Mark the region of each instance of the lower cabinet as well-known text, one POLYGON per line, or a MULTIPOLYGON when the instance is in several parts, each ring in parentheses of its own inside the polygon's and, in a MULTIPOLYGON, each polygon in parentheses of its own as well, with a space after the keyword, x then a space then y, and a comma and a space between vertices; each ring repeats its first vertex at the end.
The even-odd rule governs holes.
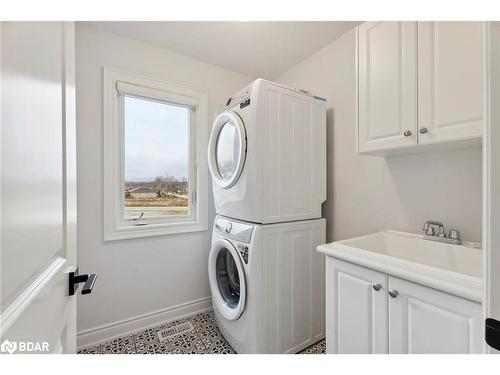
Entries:
POLYGON ((328 353, 388 353, 387 317, 388 311, 386 294, 387 286, 387 276, 381 273, 345 262, 327 257, 326 308, 326 336, 328 353))
POLYGON ((327 256, 326 269, 326 331, 327 353, 482 353, 482 312, 481 305, 475 302, 340 260, 327 256))
POLYGON ((393 297, 389 296, 389 353, 446 353, 455 354, 482 353, 482 313, 481 304, 430 288, 391 276, 389 280, 389 291, 393 297))

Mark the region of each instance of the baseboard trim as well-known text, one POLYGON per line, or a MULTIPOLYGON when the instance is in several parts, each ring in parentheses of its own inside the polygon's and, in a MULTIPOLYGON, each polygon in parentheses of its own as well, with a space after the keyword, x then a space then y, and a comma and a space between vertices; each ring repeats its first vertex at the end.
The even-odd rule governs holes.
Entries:
POLYGON ((211 297, 207 297, 177 305, 145 314, 133 317, 108 324, 103 325, 93 328, 77 332, 77 343, 78 349, 105 341, 153 326, 163 322, 174 320, 199 312, 205 311, 211 308, 211 297))

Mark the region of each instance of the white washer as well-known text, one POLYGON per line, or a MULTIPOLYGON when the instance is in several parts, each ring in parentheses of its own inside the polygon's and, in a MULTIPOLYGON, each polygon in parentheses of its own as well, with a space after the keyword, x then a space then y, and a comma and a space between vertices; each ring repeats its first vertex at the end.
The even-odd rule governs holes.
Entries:
POLYGON ((261 79, 258 79, 234 96, 229 99, 221 113, 215 118, 208 146, 208 161, 212 176, 215 206, 217 214, 257 223, 273 223, 317 218, 321 217, 321 204, 326 200, 326 103, 323 99, 261 79))
POLYGON ((214 225, 208 268, 210 285, 214 310, 218 326, 225 338, 238 353, 295 353, 323 338, 325 334, 324 275, 324 257, 316 251, 316 247, 325 242, 325 219, 318 219, 295 222, 263 225, 251 224, 217 216, 214 225))

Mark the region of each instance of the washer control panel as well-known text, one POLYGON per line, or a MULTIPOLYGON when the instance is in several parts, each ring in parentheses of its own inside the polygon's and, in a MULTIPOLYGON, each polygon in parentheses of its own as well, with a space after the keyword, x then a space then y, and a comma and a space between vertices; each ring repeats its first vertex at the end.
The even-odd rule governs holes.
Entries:
POLYGON ((217 232, 221 234, 225 237, 236 241, 246 243, 246 244, 250 243, 253 230, 254 226, 253 225, 229 220, 229 219, 222 218, 218 217, 215 221, 214 227, 217 232))

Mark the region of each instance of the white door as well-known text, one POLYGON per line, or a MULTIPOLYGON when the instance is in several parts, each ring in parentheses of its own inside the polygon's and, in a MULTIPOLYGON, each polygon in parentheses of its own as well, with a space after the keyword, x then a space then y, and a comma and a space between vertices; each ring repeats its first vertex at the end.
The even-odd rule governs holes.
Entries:
POLYGON ((4 22, 0 24, 1 40, 1 190, 1 273, 0 348, 2 353, 76 353, 76 296, 68 297, 68 272, 76 262, 76 178, 74 56, 74 24, 59 22, 4 22))
POLYGON ((359 152, 371 151, 409 146, 413 146, 417 144, 417 42, 417 22, 366 22, 359 26, 358 31, 358 144, 359 152))
POLYGON ((483 30, 484 24, 480 22, 418 22, 418 110, 419 144, 424 144, 455 140, 476 138, 481 136, 483 123, 483 30))
POLYGON ((468 300, 390 276, 389 281, 389 353, 428 354, 437 354, 441 353, 458 354, 482 353, 483 344, 482 315, 482 306, 478 303, 468 300))
POLYGON ((224 112, 215 118, 208 146, 208 162, 213 181, 219 186, 227 189, 237 183, 245 163, 247 149, 246 132, 243 122, 238 114, 234 112, 224 112))
POLYGON ((486 56, 485 67, 487 84, 486 99, 485 129, 483 147, 483 246, 485 254, 484 287, 484 319, 492 319, 486 327, 487 332, 490 336, 488 341, 491 346, 487 347, 488 351, 499 353, 494 348, 500 350, 500 232, 500 180, 500 108, 498 104, 500 100, 500 22, 488 22, 486 29, 486 56), (497 329, 491 329, 487 326, 497 327, 497 329))
POLYGON ((355 353, 361 354, 376 353, 388 353, 387 330, 387 275, 327 256, 326 295, 327 305, 326 318, 326 329, 327 353, 338 353, 342 354, 355 353))

